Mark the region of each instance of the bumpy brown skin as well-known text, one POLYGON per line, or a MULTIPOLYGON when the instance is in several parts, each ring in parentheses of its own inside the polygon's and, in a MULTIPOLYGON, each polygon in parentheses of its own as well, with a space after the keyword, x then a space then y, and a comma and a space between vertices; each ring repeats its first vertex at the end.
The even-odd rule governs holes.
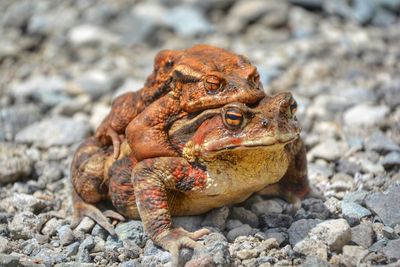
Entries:
MULTIPOLYGON (((239 103, 228 104, 222 108, 206 111, 194 118, 188 117, 182 118, 173 124, 169 132, 169 137, 179 156, 150 158, 138 162, 130 156, 130 149, 125 142, 119 159, 109 168, 108 159, 112 158, 111 150, 102 148, 91 139, 84 143, 77 151, 72 166, 72 181, 78 197, 92 204, 101 199, 109 198, 118 212, 128 217, 142 219, 146 232, 153 241, 174 255, 175 264, 180 246, 195 247, 199 245, 194 241, 208 232, 205 228, 193 233, 180 229, 173 229, 171 222, 171 215, 185 215, 200 214, 214 208, 243 201, 255 192, 264 191, 269 194, 283 196, 295 204, 310 192, 307 177, 307 170, 304 145, 299 137, 300 128, 294 115, 296 105, 291 95, 287 93, 271 97, 266 97, 254 109, 239 103), (107 175, 99 171, 93 173, 92 169, 102 169, 107 175), (103 190, 103 186, 107 186, 108 194, 103 190)), ((105 216, 88 214, 104 227, 105 216)), ((75 209, 80 209, 79 202, 75 202, 75 209)), ((105 229, 111 229, 112 225, 105 225, 105 229)), ((85 215, 85 209, 80 213, 85 215)))
POLYGON ((113 144, 115 150, 113 156, 118 157, 118 149, 121 142, 119 135, 126 133, 127 138, 135 157, 139 160, 158 156, 177 155, 168 141, 166 132, 170 124, 175 120, 187 114, 221 106, 233 102, 238 102, 250 104, 255 103, 265 96, 256 68, 244 57, 230 52, 226 50, 208 45, 197 45, 185 50, 166 50, 159 53, 156 57, 154 64, 154 71, 148 78, 145 85, 140 91, 127 93, 117 98, 112 105, 112 110, 96 131, 96 137, 105 145, 113 144))

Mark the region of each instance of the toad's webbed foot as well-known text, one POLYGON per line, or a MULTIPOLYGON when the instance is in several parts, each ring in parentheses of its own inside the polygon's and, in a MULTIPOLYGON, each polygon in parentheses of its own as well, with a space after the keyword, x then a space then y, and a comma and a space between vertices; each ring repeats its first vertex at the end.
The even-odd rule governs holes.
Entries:
POLYGON ((180 248, 185 247, 193 249, 203 245, 195 241, 205 235, 209 234, 209 230, 204 228, 196 231, 192 232, 187 231, 182 228, 177 228, 173 229, 169 229, 159 235, 155 238, 155 242, 163 248, 171 253, 172 266, 178 266, 179 260, 179 252, 180 248))
POLYGON ((107 218, 115 219, 120 221, 124 221, 124 217, 118 213, 114 211, 110 210, 105 211, 102 213, 98 208, 91 204, 85 202, 78 196, 76 192, 73 192, 73 213, 71 223, 71 228, 75 228, 80 223, 84 216, 86 216, 94 220, 98 224, 102 227, 111 235, 115 236, 116 234, 113 225, 110 224, 107 218))

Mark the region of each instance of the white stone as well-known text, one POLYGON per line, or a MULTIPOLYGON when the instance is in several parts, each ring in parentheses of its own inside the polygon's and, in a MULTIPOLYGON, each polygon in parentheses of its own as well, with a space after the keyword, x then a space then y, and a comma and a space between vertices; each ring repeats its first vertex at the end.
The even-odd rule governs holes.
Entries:
POLYGON ((389 107, 385 106, 386 105, 375 106, 364 104, 360 104, 349 109, 345 112, 344 116, 344 120, 347 125, 352 126, 365 126, 369 127, 379 125, 389 113, 389 107))
POLYGON ((329 161, 333 161, 338 159, 343 155, 346 150, 346 144, 342 142, 338 142, 332 139, 327 139, 313 148, 312 148, 308 156, 312 158, 321 158, 329 161))
POLYGON ((32 143, 39 147, 47 148, 51 146, 58 145, 69 145, 80 142, 88 135, 90 131, 90 127, 86 122, 69 118, 63 117, 55 117, 53 118, 49 118, 33 124, 25 128, 18 132, 15 138, 16 141, 22 143, 32 143))
POLYGON ((107 31, 97 26, 88 24, 83 24, 75 27, 70 30, 68 34, 68 39, 70 43, 76 46, 99 44, 101 43, 110 44, 118 42, 118 37, 107 31))
POLYGON ((8 240, 4 237, 0 236, 0 253, 6 253, 8 249, 8 240))
POLYGON ((294 251, 308 256, 316 256, 319 258, 326 260, 328 255, 327 246, 322 240, 314 240, 307 238, 306 238, 295 245, 293 249, 294 251))
POLYGON ((311 239, 315 239, 323 241, 324 243, 328 245, 331 251, 341 251, 344 245, 346 245, 351 239, 351 229, 348 223, 345 219, 335 219, 333 220, 328 220, 321 223, 317 225, 310 231, 309 236, 311 239))
POLYGON ((105 104, 101 103, 97 104, 96 103, 93 107, 92 112, 90 119, 90 125, 91 125, 93 129, 95 129, 100 125, 103 120, 109 113, 111 109, 111 107, 105 104))
POLYGON ((141 80, 131 79, 133 78, 129 78, 125 80, 125 81, 116 91, 113 95, 113 99, 125 93, 130 92, 134 92, 140 90, 144 85, 145 81, 141 80))
POLYGON ((95 224, 95 222, 91 219, 87 217, 84 217, 77 227, 74 229, 74 233, 76 233, 80 231, 85 233, 89 233, 87 232, 91 231, 95 224))

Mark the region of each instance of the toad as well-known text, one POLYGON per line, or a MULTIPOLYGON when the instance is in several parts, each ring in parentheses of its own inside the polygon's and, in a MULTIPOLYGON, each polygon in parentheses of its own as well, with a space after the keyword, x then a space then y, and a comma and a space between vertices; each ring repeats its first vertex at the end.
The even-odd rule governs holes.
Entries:
POLYGON ((140 160, 146 158, 161 156, 178 156, 168 140, 166 131, 171 123, 178 118, 184 116, 189 113, 193 113, 212 108, 220 107, 228 103, 237 102, 250 104, 255 103, 265 96, 262 87, 257 70, 246 58, 223 49, 208 45, 197 45, 185 50, 166 50, 159 52, 155 59, 153 72, 148 78, 143 88, 136 92, 129 92, 116 98, 109 114, 98 128, 96 132, 96 138, 104 145, 113 144, 115 158, 118 157, 120 145, 123 137, 127 138, 136 159, 140 160))
MULTIPOLYGON (((76 153, 71 168, 75 199, 74 212, 77 217, 83 212, 107 229, 110 233, 114 233, 111 225, 94 205, 104 199, 110 199, 117 212, 131 218, 140 218, 143 222, 146 233, 154 242, 172 253, 175 264, 181 247, 198 247, 196 240, 209 232, 206 228, 191 233, 181 228, 173 228, 171 221, 171 216, 202 214, 214 208, 242 202, 255 192, 281 196, 296 204, 311 191, 308 184, 305 148, 299 136, 300 127, 295 115, 297 104, 290 93, 282 93, 272 97, 266 97, 253 108, 241 103, 231 103, 220 108, 207 110, 195 117, 187 116, 176 121, 168 131, 171 144, 177 151, 178 156, 156 157, 138 161, 132 158, 129 145, 124 141, 119 159, 111 164, 106 164, 112 156, 112 148, 104 148, 93 138, 82 144, 76 153)), ((106 215, 116 218, 117 213, 113 212, 106 215)))

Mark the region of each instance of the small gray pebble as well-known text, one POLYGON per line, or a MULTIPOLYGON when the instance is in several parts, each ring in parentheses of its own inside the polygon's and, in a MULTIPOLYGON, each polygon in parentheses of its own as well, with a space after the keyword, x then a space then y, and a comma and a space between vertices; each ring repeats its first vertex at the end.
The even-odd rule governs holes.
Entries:
POLYGON ((70 118, 64 117, 58 117, 56 118, 51 118, 40 121, 30 125, 18 132, 15 138, 16 142, 23 143, 34 144, 39 147, 44 148, 48 148, 52 146, 71 145, 82 141, 85 137, 89 135, 90 129, 89 125, 83 121, 75 120, 70 118))
POLYGON ((389 240, 383 239, 381 239, 377 241, 368 248, 369 251, 376 252, 380 251, 383 247, 385 247, 388 241, 389 240))
POLYGON ((331 251, 341 251, 344 245, 346 245, 351 239, 351 230, 349 225, 345 219, 331 219, 322 222, 318 224, 310 231, 309 236, 310 240, 320 240, 327 244, 331 251))
POLYGON ((388 137, 382 132, 378 130, 375 130, 366 140, 365 145, 367 150, 374 150, 379 152, 383 152, 400 151, 400 147, 392 140, 388 137))
POLYGON ((22 212, 16 214, 13 219, 9 224, 8 226, 10 231, 13 235, 15 238, 19 238, 26 239, 35 237, 35 235, 39 230, 45 221, 44 218, 40 218, 32 213, 30 212, 22 212))
POLYGON ((240 226, 231 230, 227 233, 227 239, 231 242, 233 242, 237 237, 242 236, 247 236, 251 234, 252 230, 252 229, 248 224, 244 224, 240 226))
POLYGON ((193 258, 210 257, 217 266, 230 266, 231 260, 229 249, 229 245, 225 236, 222 234, 214 232, 203 237, 204 242, 204 246, 194 249, 193 254, 193 258))
POLYGON ((233 207, 231 211, 231 218, 234 219, 240 220, 243 223, 248 224, 252 227, 257 228, 259 225, 259 220, 256 214, 255 214, 249 210, 246 209, 242 207, 233 207))
POLYGON ((368 192, 366 191, 360 190, 358 191, 350 192, 346 193, 346 194, 343 199, 344 202, 352 202, 356 203, 360 205, 364 205, 365 203, 365 199, 368 194, 368 192))
POLYGON ((115 251, 115 253, 118 249, 123 247, 123 242, 116 237, 109 235, 107 238, 105 245, 105 249, 108 251, 115 251))
POLYGON ((373 241, 374 234, 371 223, 362 223, 358 225, 351 228, 352 236, 351 241, 356 244, 363 247, 364 248, 368 248, 372 245, 373 241))
POLYGON ((0 109, 0 128, 4 130, 4 137, 8 140, 13 140, 15 135, 18 131, 31 124, 39 120, 41 116, 40 110, 38 106, 31 104, 27 105, 15 105, 8 107, 0 109))
POLYGON ((399 237, 394 230, 394 229, 388 226, 384 226, 382 230, 382 234, 387 238, 392 240, 393 239, 398 239, 399 237))
POLYGON ((354 225, 358 224, 362 217, 363 218, 372 215, 370 211, 367 209, 356 203, 352 202, 347 202, 343 201, 341 206, 342 210, 343 216, 349 223, 350 225, 354 225))
POLYGON ((0 253, 7 253, 9 249, 8 244, 9 240, 8 242, 8 239, 0 235, 0 253))
POLYGON ((293 218, 290 216, 286 214, 280 214, 270 213, 268 214, 262 214, 260 217, 260 218, 264 225, 269 227, 272 228, 282 227, 285 228, 289 228, 293 221, 293 218))
POLYGON ((6 184, 4 183, 14 182, 23 177, 27 176, 31 173, 32 169, 32 162, 26 153, 26 146, 16 144, 0 142, 0 184, 6 184))
MULTIPOLYGON (((148 237, 144 231, 143 224, 141 221, 133 220, 129 221, 120 223, 116 226, 115 231, 117 233, 119 240, 124 241, 122 240, 129 239, 133 241, 140 247, 144 247, 145 244, 148 239, 148 237)), ((200 225, 200 221, 199 219, 199 223, 200 225)))
POLYGON ((389 261, 399 261, 400 259, 400 248, 399 250, 400 244, 400 239, 395 239, 397 240, 389 240, 386 245, 381 251, 385 254, 389 261))
POLYGON ((104 228, 97 224, 93 227, 91 234, 91 235, 100 237, 101 238, 105 240, 109 234, 104 228))
POLYGON ((393 227, 397 224, 400 224, 400 213, 398 212, 399 208, 398 206, 400 202, 400 185, 394 185, 389 188, 387 192, 383 193, 379 192, 373 192, 366 197, 365 201, 367 208, 380 217, 385 225, 393 227))
POLYGON ((62 226, 63 221, 59 219, 53 217, 45 223, 41 231, 42 234, 50 237, 56 234, 58 229, 62 226))
POLYGON ((321 220, 309 219, 302 219, 292 223, 288 230, 290 244, 293 246, 295 245, 306 237, 312 228, 314 228, 320 221, 321 220))
POLYGON ((121 263, 121 267, 142 267, 142 266, 138 260, 128 260, 130 261, 126 261, 121 263))
POLYGON ((12 267, 17 266, 21 266, 20 262, 20 258, 19 256, 11 255, 4 254, 0 253, 0 266, 4 266, 8 267, 8 266, 12 267))
POLYGON ((173 225, 176 227, 181 227, 188 231, 195 231, 201 228, 201 223, 203 219, 203 217, 201 216, 182 216, 178 217, 174 217, 172 218, 173 222, 173 225))
POLYGON ((123 241, 123 245, 125 253, 129 258, 135 258, 139 257, 141 252, 141 248, 133 241, 128 239, 126 239, 123 241))
POLYGON ((277 201, 273 200, 267 200, 263 201, 254 203, 251 207, 251 210, 258 216, 262 215, 260 214, 277 213, 282 213, 283 209, 282 207, 277 201))
POLYGON ((306 259, 301 266, 304 267, 328 267, 330 266, 328 262, 325 260, 315 256, 307 256, 306 259))
POLYGON ((387 170, 394 167, 399 167, 400 165, 400 153, 398 152, 391 152, 385 156, 381 161, 380 163, 383 165, 386 170, 387 170))
POLYGON ((229 208, 225 207, 221 207, 221 208, 214 209, 206 214, 205 218, 204 219, 201 224, 203 226, 210 226, 215 227, 221 230, 221 231, 225 229, 226 223, 229 213, 229 208))
POLYGON ((60 244, 64 246, 71 244, 75 239, 75 238, 74 234, 69 225, 64 225, 57 229, 57 232, 60 240, 60 244))
POLYGON ((338 162, 337 169, 339 172, 346 173, 352 176, 353 176, 357 173, 360 173, 362 169, 361 168, 357 163, 349 161, 345 159, 340 159, 338 162))
POLYGON ((266 231, 266 239, 272 238, 276 239, 279 245, 280 246, 286 243, 287 243, 288 238, 288 234, 284 232, 270 232, 266 231))
POLYGON ((155 246, 153 242, 150 240, 148 240, 145 246, 143 251, 143 255, 141 260, 141 264, 144 266, 162 266, 167 263, 171 261, 171 256, 169 252, 163 250, 157 246, 155 246))
POLYGON ((95 222, 90 218, 85 216, 74 230, 75 233, 79 232, 88 233, 92 230, 95 224, 95 222))
POLYGON ((330 213, 329 211, 321 199, 310 198, 302 201, 302 208, 304 209, 305 213, 300 216, 299 215, 301 214, 296 214, 296 219, 304 218, 308 219, 310 219, 308 218, 325 220, 325 219, 329 218, 330 213))
POLYGON ((68 259, 68 257, 76 255, 77 252, 78 254, 79 246, 79 242, 75 242, 68 246, 67 246, 66 250, 65 255, 68 259))
POLYGON ((91 261, 91 258, 89 253, 91 249, 93 249, 95 245, 93 237, 89 236, 80 244, 76 258, 77 261, 80 262, 86 263, 91 261))

